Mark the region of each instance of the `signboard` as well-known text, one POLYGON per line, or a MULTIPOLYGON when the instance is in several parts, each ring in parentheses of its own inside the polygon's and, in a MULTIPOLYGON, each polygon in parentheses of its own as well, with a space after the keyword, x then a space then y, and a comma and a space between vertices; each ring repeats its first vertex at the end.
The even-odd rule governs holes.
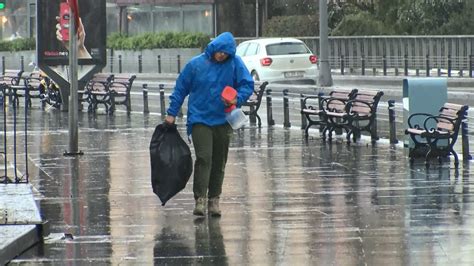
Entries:
MULTIPOLYGON (((75 19, 69 16, 69 6, 66 0, 37 0, 37 58, 40 65, 56 66, 59 65, 69 65, 69 60, 68 23, 69 19, 75 19)), ((78 3, 79 25, 77 28, 78 36, 77 40, 78 48, 77 52, 79 65, 106 65, 106 17, 105 0, 79 0, 78 3)))

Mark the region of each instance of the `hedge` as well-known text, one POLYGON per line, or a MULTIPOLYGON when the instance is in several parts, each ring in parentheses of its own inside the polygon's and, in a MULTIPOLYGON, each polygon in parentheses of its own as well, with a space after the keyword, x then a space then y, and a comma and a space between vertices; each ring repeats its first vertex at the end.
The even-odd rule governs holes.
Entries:
POLYGON ((170 32, 163 32, 161 33, 147 33, 135 36, 127 36, 122 34, 116 33, 109 35, 107 39, 107 48, 118 50, 138 50, 162 48, 162 49, 171 48, 199 48, 203 49, 208 43, 210 39, 210 36, 200 33, 170 32))
MULTIPOLYGON (((113 33, 107 37, 107 48, 119 50, 139 50, 161 48, 199 48, 204 49, 210 40, 210 36, 200 33, 167 32, 162 33, 148 33, 131 37, 117 33, 113 33)), ((36 49, 36 42, 35 38, 21 38, 10 41, 0 41, 0 51, 9 51, 34 50, 36 49)))

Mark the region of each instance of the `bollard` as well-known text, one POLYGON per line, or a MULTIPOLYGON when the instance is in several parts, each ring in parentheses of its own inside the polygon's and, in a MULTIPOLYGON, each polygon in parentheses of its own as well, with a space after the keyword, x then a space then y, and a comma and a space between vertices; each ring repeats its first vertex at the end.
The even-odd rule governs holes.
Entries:
POLYGON ((447 58, 448 62, 448 77, 451 77, 452 66, 452 62, 451 55, 448 55, 448 60, 447 58))
POLYGON ((366 57, 362 56, 361 61, 361 69, 362 67, 361 71, 361 75, 363 75, 364 77, 365 73, 365 58, 366 57))
POLYGON ((24 56, 20 56, 20 70, 23 71, 24 71, 24 56))
POLYGON ((393 144, 399 143, 398 142, 398 140, 396 136, 396 130, 395 111, 395 101, 393 100, 389 100, 388 103, 389 124, 390 139, 390 143, 393 144))
POLYGON ((471 77, 472 79, 473 75, 473 55, 469 55, 469 77, 471 77))
POLYGON ((288 128, 292 126, 291 125, 289 115, 289 101, 288 94, 289 90, 288 89, 284 89, 283 92, 283 99, 284 117, 284 127, 288 128))
POLYGON ((110 64, 110 72, 113 73, 114 69, 114 59, 113 55, 111 55, 110 64))
POLYGON ((375 68, 377 67, 373 67, 372 71, 374 76, 376 76, 377 69, 375 68))
POLYGON ((441 75, 441 69, 439 68, 437 68, 437 74, 439 78, 441 75))
POLYGON ((341 75, 344 75, 344 55, 341 55, 340 58, 340 71, 341 75))
POLYGON ((143 113, 147 114, 148 112, 149 114, 148 97, 148 86, 146 83, 142 85, 143 99, 143 113))
POLYGON ((6 74, 5 73, 6 66, 5 65, 5 56, 2 56, 2 75, 6 74))
POLYGON ((110 99, 111 105, 110 105, 108 114, 111 115, 115 112, 115 93, 113 90, 110 94, 110 99))
POLYGON ((466 110, 464 114, 464 117, 461 125, 462 131, 462 145, 463 159, 464 161, 473 159, 472 158, 472 155, 471 157, 469 149, 468 130, 468 110, 466 110))
POLYGON ((166 109, 165 103, 165 99, 164 86, 165 85, 161 84, 159 86, 160 101, 160 105, 161 111, 160 110, 161 116, 164 116, 166 113, 165 107, 166 109))
POLYGON ((177 55, 177 73, 180 74, 181 72, 181 59, 180 55, 177 55))
POLYGON ((158 55, 157 58, 158 69, 158 73, 161 73, 162 69, 161 68, 161 55, 158 55))
POLYGON ((267 89, 266 91, 266 95, 267 113, 267 122, 268 126, 272 126, 275 125, 275 121, 273 120, 272 111, 272 99, 271 94, 272 90, 271 89, 267 89))
MULTIPOLYGON (((302 112, 301 115, 301 129, 305 129, 307 125, 307 120, 304 114, 302 112)), ((301 93, 300 96, 300 106, 301 108, 299 109, 303 110, 305 108, 304 97, 305 97, 304 94, 301 93)))
POLYGON ((404 55, 404 75, 407 76, 408 76, 408 56, 406 55, 404 55))
POLYGON ((397 66, 395 69, 395 76, 398 76, 399 74, 399 70, 397 66))
POLYGON ((386 55, 384 55, 382 56, 383 70, 383 75, 386 76, 387 74, 387 62, 386 55))
POLYGON ((416 72, 416 76, 419 76, 419 69, 417 67, 416 72))
POLYGON ((118 55, 118 59, 119 73, 122 73, 122 55, 118 55))
POLYGON ((426 76, 429 77, 430 75, 430 66, 429 55, 430 54, 426 55, 426 76))
POLYGON ((142 73, 142 63, 143 65, 142 59, 142 55, 138 55, 138 73, 142 73))

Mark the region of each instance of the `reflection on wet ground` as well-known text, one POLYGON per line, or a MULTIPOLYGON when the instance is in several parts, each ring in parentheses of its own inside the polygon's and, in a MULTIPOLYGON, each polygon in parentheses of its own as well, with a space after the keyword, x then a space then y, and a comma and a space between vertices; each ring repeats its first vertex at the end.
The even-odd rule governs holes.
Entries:
MULTIPOLYGON (((474 265, 474 187, 468 163, 455 171, 452 163, 434 164, 427 170, 421 161, 410 168, 404 147, 380 143, 373 145, 364 142, 349 146, 339 141, 328 144, 313 136, 307 144, 300 129, 266 128, 248 128, 235 132, 230 152, 222 199, 223 217, 196 219, 193 214, 192 178, 186 188, 163 207, 151 190, 148 145, 155 126, 162 119, 158 116, 126 115, 117 111, 115 116, 80 114, 79 146, 85 155, 75 158, 61 155, 68 148, 67 113, 33 111, 28 137, 31 183, 41 192, 40 205, 44 218, 50 221, 51 233, 43 244, 34 247, 13 261, 12 265, 63 264, 78 264, 181 265, 185 264, 248 265, 427 265, 455 263, 461 265, 474 265)), ((184 124, 180 120, 180 129, 184 131, 184 124)))

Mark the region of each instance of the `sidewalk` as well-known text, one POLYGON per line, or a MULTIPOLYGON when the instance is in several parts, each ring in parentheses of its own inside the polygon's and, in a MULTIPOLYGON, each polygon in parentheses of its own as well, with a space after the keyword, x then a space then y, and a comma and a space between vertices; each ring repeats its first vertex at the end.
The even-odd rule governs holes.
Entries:
MULTIPOLYGON (((148 145, 155 126, 161 121, 161 116, 117 111, 114 116, 79 114, 79 147, 85 154, 76 158, 61 155, 68 149, 67 113, 34 109, 31 113, 31 123, 28 136, 31 185, 42 194, 38 198, 41 214, 50 224, 50 233, 44 240, 44 244, 35 246, 11 261, 11 265, 64 264, 160 265, 164 264, 267 265, 470 265, 474 264, 474 185, 469 163, 460 166, 459 170, 453 169, 453 162, 435 163, 427 170, 421 161, 410 167, 406 151, 401 145, 391 146, 384 139, 373 145, 366 141, 349 146, 341 141, 325 144, 314 131, 306 144, 302 132, 299 128, 285 129, 279 124, 271 128, 248 127, 235 133, 231 146, 222 197, 223 218, 195 219, 193 214, 192 178, 184 190, 162 207, 151 189, 148 145)), ((184 132, 184 121, 178 121, 179 129, 184 132)))

